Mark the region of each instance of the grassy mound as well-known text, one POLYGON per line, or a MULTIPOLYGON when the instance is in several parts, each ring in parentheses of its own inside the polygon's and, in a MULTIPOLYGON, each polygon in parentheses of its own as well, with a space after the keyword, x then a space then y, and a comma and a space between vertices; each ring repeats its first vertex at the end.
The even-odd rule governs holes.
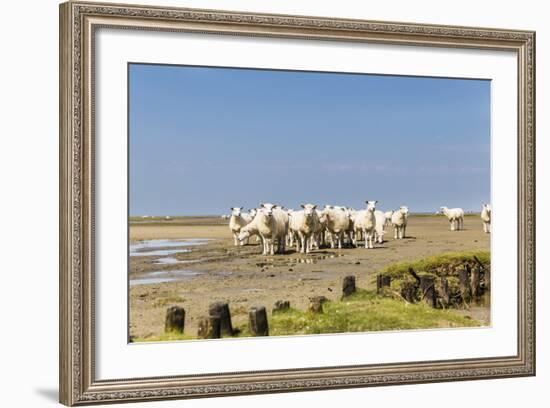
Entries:
MULTIPOLYGON (((273 314, 269 319, 270 335, 290 335, 377 331, 437 328, 481 326, 480 322, 451 310, 434 309, 423 303, 413 304, 408 304, 401 300, 378 296, 373 292, 359 289, 356 293, 341 301, 327 302, 323 305, 324 313, 315 314, 294 309, 273 314)), ((249 334, 244 326, 241 331, 243 336, 249 334)))
POLYGON ((398 278, 408 274, 409 267, 420 273, 427 273, 438 274, 442 271, 451 270, 467 263, 474 265, 474 256, 483 264, 490 265, 490 253, 487 251, 466 251, 464 252, 449 252, 427 257, 411 262, 403 262, 390 265, 383 269, 380 273, 388 274, 394 278, 398 278))

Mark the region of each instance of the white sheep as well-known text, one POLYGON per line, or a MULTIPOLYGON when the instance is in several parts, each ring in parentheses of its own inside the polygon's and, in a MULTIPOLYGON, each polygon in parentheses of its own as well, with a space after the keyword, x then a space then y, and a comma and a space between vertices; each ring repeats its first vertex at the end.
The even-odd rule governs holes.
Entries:
POLYGON ((316 210, 316 205, 310 204, 303 204, 300 206, 304 209, 300 211, 291 211, 288 213, 289 217, 289 228, 294 237, 296 237, 296 252, 309 253, 314 245, 314 235, 318 228, 318 216, 316 210))
POLYGON ((387 211, 384 213, 385 219, 385 223, 384 221, 385 226, 391 226, 391 219, 394 212, 394 210, 389 210, 391 211, 387 211))
POLYGON ((483 204, 481 214, 481 219, 483 223, 483 231, 486 233, 490 233, 491 216, 492 208, 491 204, 483 204))
POLYGON ((255 235, 259 238, 257 239, 262 242, 262 252, 263 250, 263 241, 259 232, 259 221, 255 216, 250 223, 241 228, 238 234, 238 239, 241 243, 248 242, 250 237, 255 235))
POLYGON ((321 246, 326 246, 327 217, 326 214, 322 211, 316 208, 317 217, 318 221, 316 227, 314 235, 313 244, 316 249, 320 249, 321 246))
POLYGON ((329 233, 329 237, 331 242, 331 248, 335 249, 336 245, 341 250, 344 234, 348 230, 350 222, 349 215, 346 210, 342 207, 336 206, 326 205, 324 211, 327 221, 327 229, 329 233))
POLYGON ((375 210, 374 213, 376 223, 375 224, 375 242, 377 242, 381 244, 384 242, 385 228, 387 220, 385 213, 379 210, 375 210))
MULTIPOLYGON (((242 212, 243 207, 231 207, 231 216, 229 222, 229 228, 233 234, 234 242, 234 246, 243 245, 245 244, 244 240, 239 242, 238 235, 242 227, 246 225, 251 221, 251 217, 247 214, 242 212)), ((246 244, 249 244, 247 239, 246 244)))
POLYGON ((374 214, 377 201, 366 201, 367 207, 365 210, 357 211, 354 217, 354 224, 356 232, 361 231, 364 238, 365 248, 374 248, 374 238, 376 223, 376 219, 374 214))
POLYGON ((348 228, 345 233, 346 236, 349 244, 353 247, 356 247, 357 245, 355 230, 355 217, 357 212, 356 210, 352 208, 348 208, 344 207, 345 210, 349 218, 349 224, 348 228))
POLYGON ((394 227, 394 239, 403 239, 405 236, 408 217, 409 210, 407 206, 401 206, 399 210, 393 212, 391 219, 392 226, 394 227))
POLYGON ((454 208, 450 209, 444 206, 441 206, 439 212, 440 214, 444 214, 448 219, 450 223, 450 230, 455 231, 463 229, 464 215, 464 210, 460 208, 454 208))
POLYGON ((255 220, 257 219, 258 232, 262 239, 263 245, 263 255, 274 255, 274 245, 277 244, 277 253, 284 253, 286 249, 286 236, 288 231, 289 219, 288 214, 281 207, 268 203, 260 204, 260 207, 256 215, 255 220))

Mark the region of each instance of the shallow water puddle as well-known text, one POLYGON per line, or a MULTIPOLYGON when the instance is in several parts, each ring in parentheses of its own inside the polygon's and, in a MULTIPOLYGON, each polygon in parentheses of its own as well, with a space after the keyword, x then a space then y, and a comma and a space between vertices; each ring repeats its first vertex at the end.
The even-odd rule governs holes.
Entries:
MULTIPOLYGON (((210 239, 198 239, 173 240, 165 239, 160 239, 140 241, 136 243, 130 244, 130 256, 157 256, 162 257, 172 255, 179 253, 184 253, 192 251, 187 248, 188 247, 206 244, 210 239)), ((168 263, 176 263, 172 261, 168 261, 168 263)))
POLYGON ((202 274, 202 272, 195 271, 191 270, 176 270, 172 271, 158 271, 150 272, 138 278, 130 279, 130 285, 155 284, 169 282, 179 281, 189 279, 202 274))
POLYGON ((130 279, 130 285, 156 284, 160 283, 181 281, 188 280, 201 275, 213 275, 225 277, 229 276, 233 273, 227 271, 213 272, 206 272, 184 269, 186 270, 178 270, 158 271, 148 272, 143 274, 138 277, 130 279))
POLYGON ((170 257, 163 257, 158 259, 153 263, 155 264, 162 265, 183 264, 187 264, 199 261, 200 260, 178 260, 177 258, 169 256, 170 257))

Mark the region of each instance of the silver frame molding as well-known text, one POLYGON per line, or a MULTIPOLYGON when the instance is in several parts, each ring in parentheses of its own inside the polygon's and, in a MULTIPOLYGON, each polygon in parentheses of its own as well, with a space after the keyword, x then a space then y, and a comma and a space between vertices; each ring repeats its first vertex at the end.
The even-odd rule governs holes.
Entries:
POLYGON ((77 2, 60 4, 60 350, 60 402, 67 405, 219 396, 449 381, 527 376, 535 375, 535 32, 526 31, 448 26, 281 15, 255 14, 223 11, 77 2), (388 364, 330 367, 223 374, 101 380, 95 380, 94 320, 94 33, 98 27, 129 29, 211 33, 232 35, 331 40, 513 51, 517 54, 518 72, 518 242, 518 349, 516 355, 487 358, 388 364))

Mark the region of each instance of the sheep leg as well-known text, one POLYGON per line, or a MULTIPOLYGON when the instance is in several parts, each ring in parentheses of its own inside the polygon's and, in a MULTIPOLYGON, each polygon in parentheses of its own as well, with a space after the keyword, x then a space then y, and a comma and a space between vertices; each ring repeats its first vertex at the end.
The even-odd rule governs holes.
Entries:
POLYGON ((269 243, 268 245, 267 238, 263 236, 262 237, 262 255, 267 255, 267 250, 269 243))
POLYGON ((234 230, 233 232, 234 242, 234 246, 238 246, 239 244, 238 235, 234 230))
POLYGON ((398 239, 398 226, 395 225, 394 228, 394 239, 398 239))

